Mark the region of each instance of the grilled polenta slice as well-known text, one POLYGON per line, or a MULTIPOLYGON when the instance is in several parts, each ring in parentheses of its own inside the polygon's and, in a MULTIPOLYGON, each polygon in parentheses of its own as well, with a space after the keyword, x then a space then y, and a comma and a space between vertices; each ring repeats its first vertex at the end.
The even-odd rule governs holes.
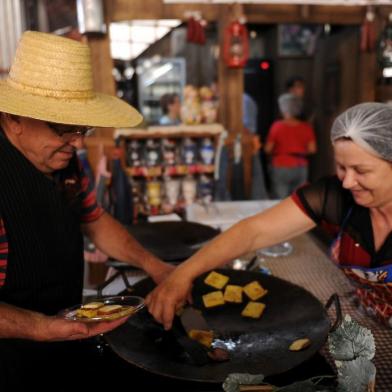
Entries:
POLYGON ((208 308, 217 306, 222 305, 225 303, 222 291, 215 291, 209 293, 202 296, 203 302, 205 307, 208 308))
POLYGON ((254 302, 250 301, 246 306, 241 313, 242 316, 256 319, 260 318, 266 306, 264 303, 254 302))
POLYGON ((258 281, 253 281, 243 287, 243 290, 249 298, 253 301, 255 301, 261 298, 268 293, 268 290, 264 289, 259 283, 258 281))
POLYGON ((242 301, 242 293, 243 289, 241 286, 233 285, 227 285, 225 289, 224 295, 224 299, 226 302, 237 303, 241 303, 242 301))
POLYGON ((104 303, 100 302, 91 302, 81 306, 76 312, 76 316, 78 317, 85 318, 93 318, 97 316, 98 309, 99 309, 104 306, 104 303))
POLYGON ((226 276, 221 274, 214 271, 211 271, 208 276, 205 278, 204 283, 215 288, 219 290, 223 288, 227 283, 229 281, 229 277, 226 276))
POLYGON ((312 344, 311 343, 310 339, 306 338, 301 338, 303 339, 298 339, 294 341, 290 344, 289 349, 291 351, 299 351, 308 347, 312 344))
POLYGON ((210 348, 212 344, 213 338, 213 331, 211 330, 201 330, 193 329, 188 331, 188 336, 192 339, 197 341, 207 347, 210 348))

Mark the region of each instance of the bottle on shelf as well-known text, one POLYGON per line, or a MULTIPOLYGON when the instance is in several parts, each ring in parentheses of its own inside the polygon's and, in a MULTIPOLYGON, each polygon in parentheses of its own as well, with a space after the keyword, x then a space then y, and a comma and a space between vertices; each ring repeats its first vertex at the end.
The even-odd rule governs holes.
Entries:
POLYGON ((189 205, 193 204, 196 200, 197 196, 197 183, 193 175, 188 175, 183 179, 182 184, 182 194, 183 200, 185 205, 189 205))
POLYGON ((175 141, 171 139, 165 137, 162 141, 162 150, 163 164, 166 166, 171 166, 176 165, 177 161, 178 161, 177 152, 177 146, 175 141))
POLYGON ((150 214, 151 215, 157 215, 160 213, 160 209, 162 201, 161 194, 161 183, 158 179, 154 177, 153 179, 147 181, 146 184, 147 202, 150 214))
POLYGON ((145 152, 145 159, 146 165, 150 167, 154 167, 159 165, 161 161, 160 147, 158 142, 154 139, 148 139, 146 143, 145 152))
POLYGON ((162 209, 164 213, 171 213, 177 209, 179 203, 180 189, 180 180, 168 176, 164 178, 163 184, 164 192, 164 202, 162 205, 162 209))
POLYGON ((182 162, 187 165, 195 165, 197 161, 197 147, 195 142, 190 137, 186 137, 183 142, 182 149, 182 162))
POLYGON ((213 179, 205 174, 201 174, 203 175, 200 175, 198 187, 199 188, 198 193, 203 205, 208 205, 212 202, 213 196, 213 179))
POLYGON ((388 20, 384 29, 381 33, 379 40, 378 47, 378 61, 381 73, 380 84, 392 84, 392 13, 389 13, 388 20))
POLYGON ((214 160, 215 150, 211 138, 207 137, 206 137, 202 139, 202 140, 200 148, 200 157, 202 164, 206 165, 210 165, 213 164, 214 160))
POLYGON ((139 167, 143 165, 143 147, 140 141, 135 139, 136 140, 131 140, 127 145, 127 155, 126 153, 127 161, 127 165, 133 167, 139 167))

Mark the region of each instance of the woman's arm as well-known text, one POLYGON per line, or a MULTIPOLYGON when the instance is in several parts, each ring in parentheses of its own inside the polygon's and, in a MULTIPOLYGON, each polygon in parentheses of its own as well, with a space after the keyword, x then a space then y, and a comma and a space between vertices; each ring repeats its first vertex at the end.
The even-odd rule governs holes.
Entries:
POLYGON ((170 328, 175 310, 183 305, 191 288, 192 282, 198 275, 222 265, 246 253, 284 241, 303 233, 315 227, 315 223, 297 206, 291 198, 287 198, 277 205, 263 212, 239 222, 231 228, 214 239, 184 263, 179 266, 171 275, 152 292, 148 296, 146 300, 149 310, 158 321, 164 324, 165 328, 170 328))

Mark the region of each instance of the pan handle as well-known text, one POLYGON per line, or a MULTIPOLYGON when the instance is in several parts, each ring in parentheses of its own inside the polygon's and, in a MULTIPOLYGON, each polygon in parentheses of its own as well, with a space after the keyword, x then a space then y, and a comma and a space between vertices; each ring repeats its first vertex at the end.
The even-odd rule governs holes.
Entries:
POLYGON ((335 307, 336 319, 331 328, 330 327, 330 332, 332 332, 336 330, 340 325, 341 324, 343 319, 340 301, 339 297, 337 293, 335 293, 331 295, 331 296, 328 300, 325 306, 325 309, 328 310, 331 306, 333 303, 335 307))

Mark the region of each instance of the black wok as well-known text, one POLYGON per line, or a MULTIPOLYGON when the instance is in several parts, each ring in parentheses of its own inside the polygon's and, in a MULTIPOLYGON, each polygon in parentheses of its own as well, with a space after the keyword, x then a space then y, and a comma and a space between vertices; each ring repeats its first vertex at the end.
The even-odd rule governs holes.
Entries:
POLYGON ((145 223, 139 223, 128 227, 129 231, 141 244, 160 259, 170 262, 180 262, 190 257, 205 243, 220 233, 220 231, 211 227, 194 222, 182 221, 163 221, 165 222, 145 223))
MULTIPOLYGON (((246 302, 236 305, 232 304, 205 310, 201 302, 201 296, 206 293, 215 290, 203 283, 204 275, 195 280, 193 290, 194 306, 202 310, 209 327, 230 347, 230 361, 218 363, 211 363, 198 367, 173 358, 167 350, 165 351, 150 339, 144 329, 143 320, 137 316, 130 318, 126 324, 106 335, 107 342, 116 353, 125 360, 141 368, 157 374, 179 379, 206 382, 222 382, 228 374, 235 372, 256 374, 273 375, 285 372, 313 356, 324 344, 331 327, 327 313, 323 305, 312 294, 300 287, 278 278, 255 272, 232 270, 218 270, 230 277, 230 284, 244 285, 254 280, 259 281, 269 292, 261 301, 266 304, 265 312, 259 320, 245 319, 239 315, 246 302), (297 352, 291 352, 288 348, 293 341, 305 337, 309 338, 312 343, 308 348, 297 352)), ((131 294, 145 296, 155 285, 150 279, 144 279, 135 285, 131 294)))

